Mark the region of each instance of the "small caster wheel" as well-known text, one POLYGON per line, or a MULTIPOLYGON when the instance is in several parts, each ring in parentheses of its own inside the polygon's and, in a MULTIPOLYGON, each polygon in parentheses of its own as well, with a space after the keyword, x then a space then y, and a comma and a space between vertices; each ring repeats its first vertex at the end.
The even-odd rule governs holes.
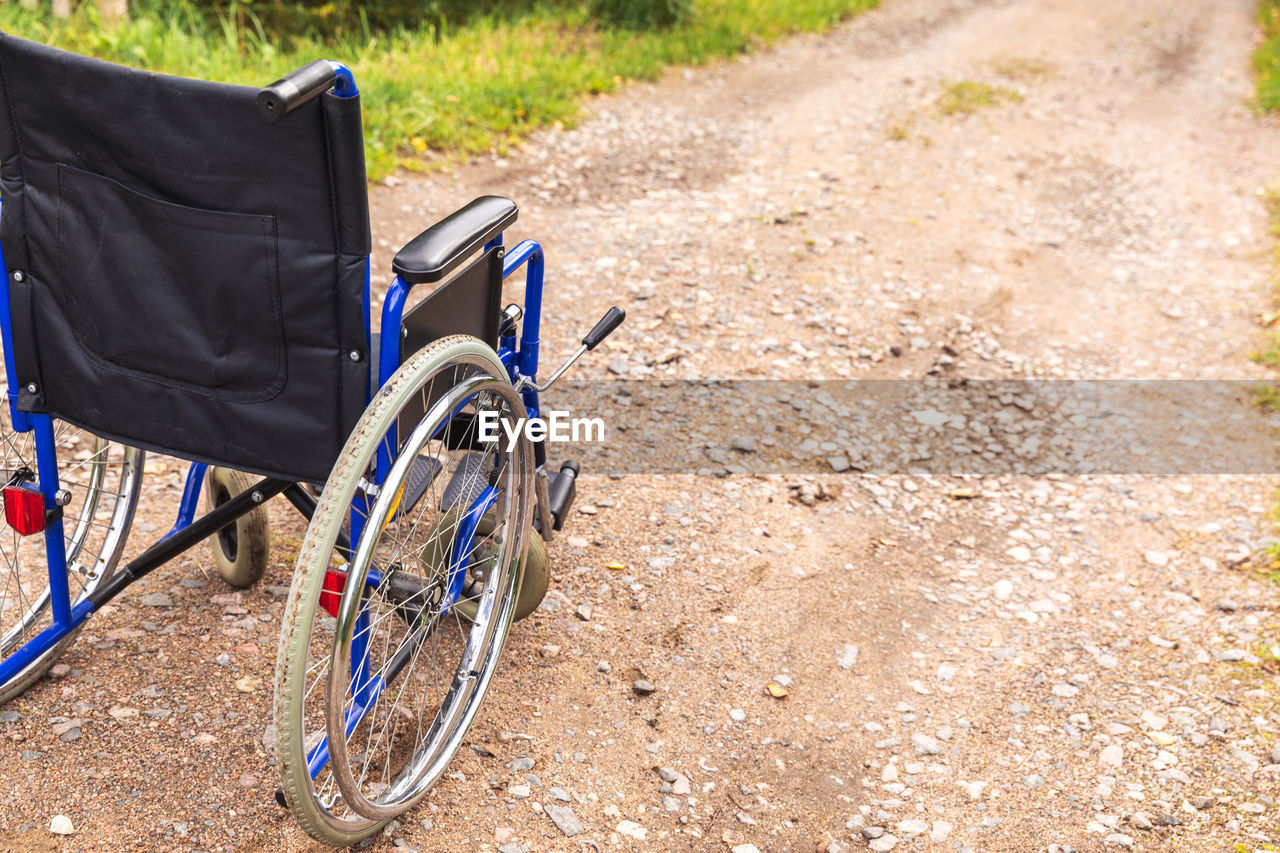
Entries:
MULTIPOLYGON (((549 560, 543 540, 537 532, 530 529, 525 554, 524 573, 519 585, 512 621, 522 620, 534 612, 544 598, 549 586, 550 574, 549 560)), ((422 551, 423 565, 430 567, 431 578, 438 581, 446 579, 453 539, 452 531, 457 527, 461 512, 455 509, 444 516, 428 539, 429 545, 422 551)), ((469 572, 468 584, 464 587, 462 596, 455 607, 464 618, 471 620, 475 613, 475 601, 484 580, 482 567, 485 562, 484 555, 474 555, 470 561, 476 568, 469 572)), ((478 524, 476 532, 477 537, 488 537, 493 531, 493 513, 489 512, 478 524)))
POLYGON ((528 537, 529 543, 527 547, 523 578, 519 587, 517 601, 513 618, 517 621, 524 619, 536 610, 544 598, 549 586, 550 574, 549 560, 543 539, 536 531, 531 529, 528 537))
MULTIPOLYGON (((239 588, 248 587, 260 579, 266 571, 270 549, 270 526, 268 508, 262 504, 209 538, 218 572, 229 585, 239 588)), ((236 470, 210 466, 206 471, 205 496, 207 510, 212 510, 251 488, 257 481, 252 475, 236 470)))

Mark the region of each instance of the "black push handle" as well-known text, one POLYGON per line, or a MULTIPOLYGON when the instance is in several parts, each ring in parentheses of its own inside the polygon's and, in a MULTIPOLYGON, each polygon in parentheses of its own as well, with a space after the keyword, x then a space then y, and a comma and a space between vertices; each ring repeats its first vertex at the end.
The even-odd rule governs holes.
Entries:
POLYGON ((274 123, 286 114, 331 88, 336 80, 336 73, 332 65, 326 60, 315 60, 261 89, 256 100, 258 110, 268 123, 274 123))
POLYGON ((619 327, 625 319, 626 315, 624 310, 615 306, 610 308, 602 318, 582 340, 582 344, 589 351, 593 349, 619 327))

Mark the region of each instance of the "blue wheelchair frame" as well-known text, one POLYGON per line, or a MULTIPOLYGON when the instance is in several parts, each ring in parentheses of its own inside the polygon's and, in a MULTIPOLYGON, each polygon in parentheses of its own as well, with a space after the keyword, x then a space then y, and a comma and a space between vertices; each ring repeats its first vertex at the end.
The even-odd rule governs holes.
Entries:
MULTIPOLYGON (((10 414, 15 433, 34 432, 39 484, 48 520, 44 528, 52 624, 0 663, 0 686, 6 683, 82 625, 91 614, 133 582, 223 528, 272 497, 283 493, 308 519, 315 507, 315 500, 295 483, 269 478, 195 520, 207 464, 193 461, 188 468, 175 524, 167 534, 108 579, 73 608, 71 602, 63 528, 57 497, 60 487, 52 416, 18 410, 8 269, 0 249, 0 325, 10 414)), ((527 239, 503 255, 502 280, 526 267, 524 304, 519 341, 514 331, 499 337, 497 353, 512 383, 520 389, 528 418, 540 416, 536 379, 539 359, 539 336, 544 270, 543 250, 537 242, 527 239)), ((373 705, 398 668, 384 677, 370 678, 368 662, 368 614, 359 616, 352 648, 353 708, 347 712, 346 729, 350 733, 373 705)), ((491 485, 467 508, 454 541, 446 608, 458 599, 463 583, 463 566, 481 518, 499 496, 491 485)), ((382 308, 379 328, 383 341, 397 341, 412 286, 397 275, 392 281, 382 308)), ((383 346, 380 351, 376 387, 369 390, 367 403, 401 365, 397 346, 383 346)), ((337 76, 332 93, 345 99, 359 95, 352 73, 341 63, 329 61, 337 76)), ((307 761, 313 778, 328 762, 327 738, 314 747, 307 761)), ((363 302, 366 338, 370 337, 370 266, 366 257, 363 302)), ((380 486, 393 461, 389 453, 381 452, 374 471, 375 484, 380 486)), ((360 541, 363 513, 352 512, 349 541, 360 541)), ((503 250, 501 232, 482 248, 503 250)), ((380 572, 370 572, 365 584, 377 587, 380 572)))

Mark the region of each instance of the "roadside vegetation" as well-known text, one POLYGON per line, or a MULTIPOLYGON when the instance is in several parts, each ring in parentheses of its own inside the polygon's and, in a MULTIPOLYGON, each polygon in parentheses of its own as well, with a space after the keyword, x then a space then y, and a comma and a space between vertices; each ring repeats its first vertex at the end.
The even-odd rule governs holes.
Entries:
MULTIPOLYGON (((1256 74, 1255 105, 1261 112, 1280 112, 1280 0, 1259 0, 1258 17, 1264 40, 1254 53, 1253 61, 1256 74)), ((1269 215, 1269 228, 1272 238, 1272 304, 1260 317, 1265 330, 1265 343, 1250 356, 1254 362, 1276 369, 1280 367, 1280 183, 1274 183, 1261 190, 1260 195, 1269 215)), ((1280 584, 1280 544, 1273 544, 1247 566, 1273 582, 1280 584)), ((1254 403, 1268 413, 1280 413, 1280 387, 1273 382, 1260 384, 1255 388, 1254 403)), ((1280 493, 1270 516, 1276 531, 1280 534, 1280 493)))
MULTIPOLYGON (((938 81, 938 91, 931 110, 911 112, 900 116, 885 127, 885 133, 891 141, 905 141, 914 138, 927 147, 933 143, 930 137, 916 132, 916 127, 924 120, 942 118, 963 118, 983 110, 1022 101, 1025 95, 1014 87, 977 80, 944 80, 938 81)), ((1000 78, 1025 85, 1033 82, 1050 73, 1050 67, 1042 58, 1010 57, 995 62, 990 69, 1000 78)))
POLYGON ((1253 60, 1257 76, 1256 93, 1257 105, 1261 110, 1270 111, 1280 108, 1280 0, 1261 0, 1258 14, 1265 42, 1255 51, 1253 60))
MULTIPOLYGON (((1264 341, 1261 347, 1253 352, 1250 357, 1254 362, 1273 369, 1280 368, 1280 186, 1272 185, 1262 190, 1262 197, 1267 209, 1269 218, 1269 230, 1272 236, 1271 262, 1273 295, 1271 308, 1260 316, 1260 321, 1264 329, 1264 341)), ((1257 384, 1254 393, 1254 403, 1269 413, 1280 413, 1280 390, 1275 382, 1257 384)))
POLYGON ((994 85, 981 81, 963 80, 961 81, 945 81, 942 85, 942 94, 938 101, 937 107, 940 114, 944 116, 966 115, 988 107, 993 107, 1005 102, 1016 102, 1022 100, 1022 94, 1008 87, 994 85))
POLYGON ((430 3, 437 12, 416 23, 372 24, 368 12, 379 4, 354 4, 355 13, 337 26, 314 14, 282 23, 267 16, 272 6, 202 7, 186 0, 135 0, 126 19, 105 22, 92 2, 81 3, 67 20, 51 17, 45 3, 33 11, 16 2, 0 3, 0 30, 51 45, 140 68, 259 87, 309 61, 321 57, 343 60, 353 69, 363 96, 369 175, 376 181, 400 166, 418 170, 484 151, 503 153, 536 128, 572 123, 579 116, 584 96, 611 91, 626 81, 655 79, 670 65, 700 65, 768 45, 789 33, 827 30, 842 20, 877 4, 878 0, 597 0, 455 4, 464 14, 430 3))
MULTIPOLYGON (((1255 95, 1257 108, 1266 112, 1280 110, 1280 0, 1260 0, 1258 15, 1264 40, 1254 53, 1253 62, 1257 74, 1255 95)), ((1274 183, 1260 191, 1269 216, 1269 229, 1273 239, 1272 258, 1273 304, 1260 318, 1268 336, 1263 346, 1252 354, 1251 359, 1257 363, 1273 367, 1280 367, 1280 185, 1274 183)), ((1280 411, 1280 399, 1274 390, 1259 390, 1256 400, 1260 405, 1271 410, 1280 411)))

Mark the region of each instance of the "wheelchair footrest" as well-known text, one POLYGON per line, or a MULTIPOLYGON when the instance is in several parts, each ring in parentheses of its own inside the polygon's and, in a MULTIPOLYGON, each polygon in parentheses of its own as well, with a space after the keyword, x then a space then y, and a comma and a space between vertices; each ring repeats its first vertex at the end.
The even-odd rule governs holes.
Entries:
POLYGON ((442 513, 447 512, 456 506, 461 506, 464 510, 470 507, 489 485, 489 472, 487 466, 490 461, 489 455, 482 452, 471 452, 463 456, 444 490, 439 509, 442 513))
POLYGON ((438 460, 433 457, 419 455, 414 461, 408 476, 398 515, 403 517, 408 515, 422 498, 436 478, 441 473, 443 466, 438 460))

